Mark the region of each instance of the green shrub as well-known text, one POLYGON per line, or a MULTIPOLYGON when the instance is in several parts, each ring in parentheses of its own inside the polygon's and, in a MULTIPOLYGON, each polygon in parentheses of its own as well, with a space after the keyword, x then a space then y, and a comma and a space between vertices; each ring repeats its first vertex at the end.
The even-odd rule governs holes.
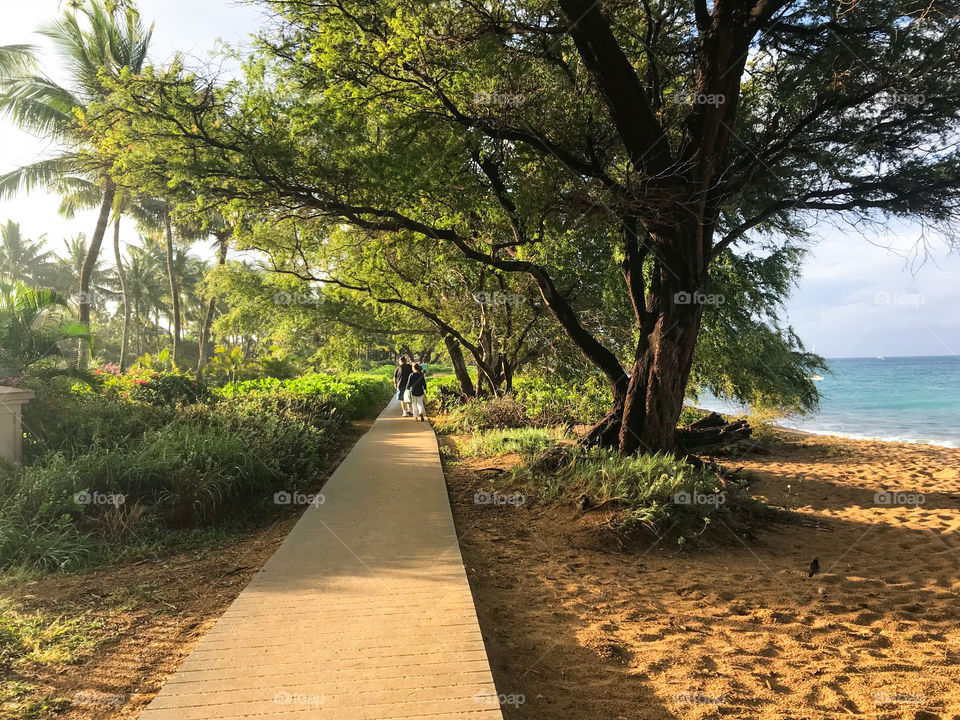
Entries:
POLYGON ((134 380, 129 396, 131 400, 157 406, 170 406, 195 404, 204 400, 208 392, 203 381, 190 376, 173 373, 157 374, 149 379, 134 380))
POLYGON ((249 518, 258 522, 276 512, 274 492, 312 491, 346 418, 363 415, 384 401, 393 384, 385 378, 356 375, 333 377, 321 375, 282 381, 268 379, 237 383, 213 394, 185 375, 140 372, 95 383, 38 387, 38 397, 25 408, 24 422, 27 434, 26 466, 0 466, 0 568, 20 567, 45 571, 69 570, 179 544, 176 534, 200 527, 226 527, 249 518))
POLYGON ((461 433, 500 428, 521 428, 532 424, 526 414, 524 409, 512 396, 491 399, 471 399, 455 408, 445 417, 438 419, 435 424, 443 432, 461 433))
POLYGON ((464 402, 460 392, 459 383, 455 377, 449 376, 432 377, 428 377, 428 384, 426 396, 426 402, 444 412, 450 412, 464 402))
POLYGON ((311 396, 335 409, 345 417, 352 419, 363 416, 385 400, 392 391, 392 379, 384 377, 359 374, 348 374, 333 376, 319 373, 286 380, 281 380, 274 378, 263 378, 230 383, 216 391, 217 395, 228 398, 246 395, 268 395, 282 392, 294 395, 311 396))
POLYGON ((616 510, 611 526, 620 531, 644 529, 660 537, 667 535, 676 536, 681 544, 704 533, 713 523, 721 520, 726 529, 739 533, 748 528, 753 520, 766 514, 764 506, 750 498, 738 486, 726 485, 718 475, 706 468, 696 468, 670 454, 624 456, 615 450, 583 447, 575 444, 559 445, 540 453, 528 453, 514 472, 512 480, 526 485, 544 501, 577 501, 591 507, 608 506, 616 510))
POLYGON ((524 408, 526 416, 537 425, 544 426, 572 424, 579 425, 589 425, 599 421, 611 406, 612 398, 609 386, 600 376, 589 375, 580 380, 562 382, 534 376, 519 376, 514 383, 514 395, 518 403, 524 408))
POLYGON ((170 408, 136 404, 117 394, 100 395, 92 392, 74 392, 68 387, 52 385, 34 388, 38 395, 23 407, 24 451, 25 462, 31 463, 46 453, 62 451, 69 452, 78 451, 97 445, 110 446, 124 444, 142 435, 149 429, 159 427, 171 421, 176 413, 170 408))

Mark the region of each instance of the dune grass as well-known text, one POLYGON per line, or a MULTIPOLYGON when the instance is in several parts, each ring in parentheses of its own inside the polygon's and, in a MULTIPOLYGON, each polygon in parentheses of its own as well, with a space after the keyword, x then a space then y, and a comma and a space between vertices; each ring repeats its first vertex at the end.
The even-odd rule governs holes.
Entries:
POLYGON ((490 457, 512 453, 532 455, 557 445, 564 436, 564 428, 543 428, 527 427, 523 428, 497 429, 475 433, 457 444, 458 453, 463 457, 490 457))
POLYGON ((520 489, 546 503, 566 502, 578 505, 586 512, 600 507, 612 510, 611 526, 618 532, 647 531, 658 537, 673 536, 681 546, 719 524, 722 534, 742 536, 766 514, 765 506, 749 498, 739 485, 726 481, 707 467, 696 468, 685 460, 666 453, 625 456, 614 450, 584 447, 572 442, 564 442, 563 428, 527 428, 480 430, 457 444, 460 457, 491 457, 518 452, 522 457, 511 474, 500 480, 502 485, 520 489))

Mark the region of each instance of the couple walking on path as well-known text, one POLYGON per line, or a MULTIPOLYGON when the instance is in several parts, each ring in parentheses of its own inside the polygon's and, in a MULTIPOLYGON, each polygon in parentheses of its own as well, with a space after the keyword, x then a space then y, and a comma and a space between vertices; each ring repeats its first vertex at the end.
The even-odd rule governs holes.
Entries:
POLYGON ((397 389, 403 416, 410 416, 415 417, 420 421, 425 420, 425 411, 424 398, 426 390, 426 382, 423 367, 419 362, 411 365, 405 356, 401 356, 394 374, 394 384, 397 389))

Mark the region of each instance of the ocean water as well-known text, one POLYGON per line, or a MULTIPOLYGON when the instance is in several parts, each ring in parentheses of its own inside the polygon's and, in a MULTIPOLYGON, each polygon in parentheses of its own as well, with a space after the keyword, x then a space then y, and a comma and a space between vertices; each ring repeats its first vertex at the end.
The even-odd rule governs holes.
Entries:
MULTIPOLYGON (((830 370, 817 384, 821 394, 819 413, 806 416, 792 416, 776 421, 782 426, 815 433, 867 439, 877 439, 930 444, 951 447, 960 447, 960 356, 935 356, 929 357, 844 358, 826 360, 830 370)), ((733 404, 714 398, 704 398, 700 405, 709 409, 729 412, 736 408, 733 404)))

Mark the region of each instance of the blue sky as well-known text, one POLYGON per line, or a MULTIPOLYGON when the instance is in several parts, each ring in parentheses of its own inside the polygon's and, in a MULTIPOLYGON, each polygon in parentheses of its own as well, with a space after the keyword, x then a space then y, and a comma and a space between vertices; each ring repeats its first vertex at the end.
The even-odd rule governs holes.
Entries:
MULTIPOLYGON (((918 228, 900 224, 866 235, 824 224, 815 229, 815 240, 797 289, 784 310, 783 322, 792 324, 806 345, 828 357, 960 354, 960 257, 948 255, 944 247, 934 245, 932 257, 919 267, 911 267, 908 257, 920 234, 918 228)), ((243 43, 248 34, 262 24, 264 17, 260 9, 229 0, 141 0, 139 4, 144 20, 156 22, 151 59, 160 63, 178 51, 196 58, 205 58, 220 39, 232 44, 243 43)), ((93 214, 83 214, 69 222, 57 215, 58 199, 42 193, 35 194, 0 203, 0 223, 10 219, 20 222, 24 232, 32 238, 45 234, 55 250, 59 250, 65 237, 93 230, 93 214)), ((34 30, 59 14, 61 0, 32 0, 26 4, 5 0, 0 34, 0 45, 29 42, 45 46, 34 30)), ((46 143, 16 129, 5 120, 0 120, 0 171, 35 160, 48 150, 46 143)))

